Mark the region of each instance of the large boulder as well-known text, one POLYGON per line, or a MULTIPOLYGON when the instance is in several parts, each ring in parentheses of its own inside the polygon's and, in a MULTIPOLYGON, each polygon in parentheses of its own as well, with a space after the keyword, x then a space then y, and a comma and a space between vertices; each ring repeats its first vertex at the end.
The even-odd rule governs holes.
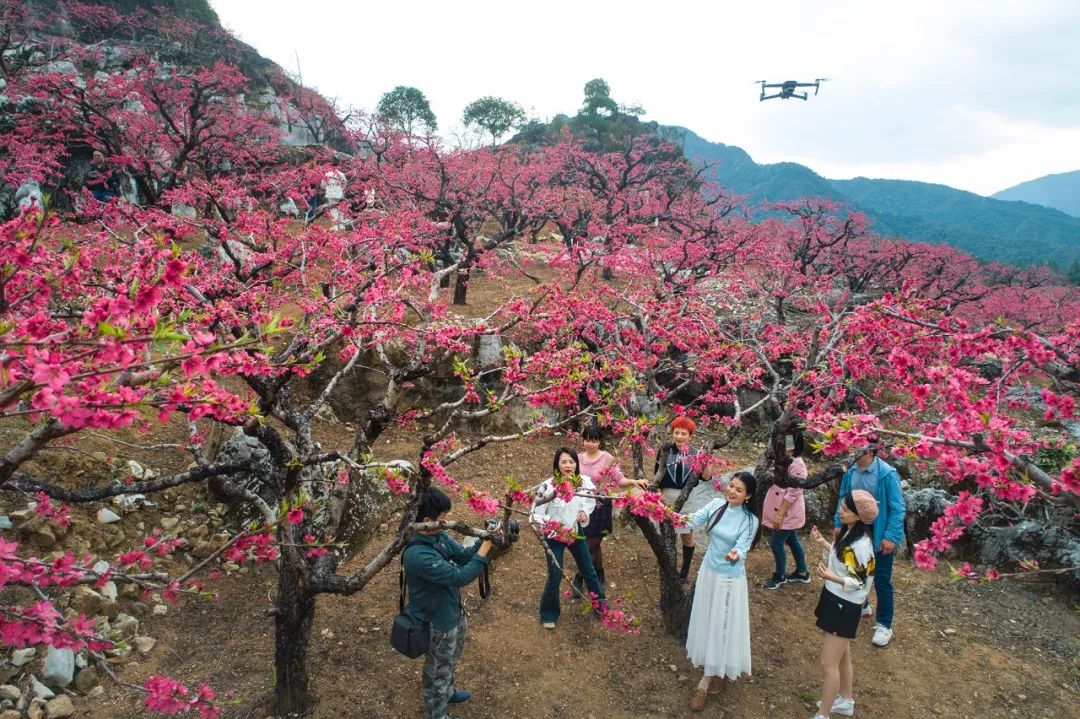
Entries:
POLYGON ((349 469, 344 462, 324 464, 320 470, 324 476, 316 481, 315 485, 333 486, 338 477, 347 473, 349 477, 348 492, 344 515, 336 538, 343 544, 345 556, 350 556, 360 550, 375 534, 382 523, 403 504, 402 496, 391 493, 381 471, 360 473, 349 469))
MULTIPOLYGON (((371 350, 359 359, 354 367, 340 378, 327 400, 335 416, 342 421, 361 424, 367 420, 370 411, 383 401, 387 387, 385 374, 367 368, 379 366, 379 360, 371 350)), ((403 395, 399 411, 411 407, 424 408, 459 399, 463 392, 460 380, 454 375, 452 358, 446 358, 436 365, 431 372, 414 380, 411 387, 403 395)), ((336 356, 338 347, 334 346, 327 353, 327 357, 305 380, 301 386, 303 394, 314 397, 320 394, 330 380, 347 363, 336 356)), ((489 339, 484 345, 485 361, 490 361, 494 348, 489 339)), ((391 356, 391 361, 400 361, 404 358, 391 356)), ((474 356, 473 367, 478 366, 479 360, 474 356)), ((480 351, 477 346, 473 351, 475 356, 480 351)))
POLYGON ((905 518, 905 530, 906 540, 909 548, 919 541, 929 536, 930 528, 934 521, 942 515, 947 507, 955 503, 955 497, 942 489, 933 487, 926 487, 904 492, 904 498, 906 511, 905 518))
MULTIPOLYGON (((979 544, 979 562, 991 566, 1005 568, 1017 567, 1021 562, 1035 560, 1041 568, 1070 567, 1080 566, 1080 537, 1063 527, 1031 519, 1026 519, 1012 526, 976 528, 973 533, 979 544)), ((1080 590, 1080 576, 1075 572, 1065 572, 1058 578, 1073 590, 1080 590)))
MULTIPOLYGON (((381 472, 358 473, 350 469, 347 463, 338 460, 304 470, 313 474, 310 484, 317 494, 313 499, 318 511, 324 511, 325 502, 321 501, 329 492, 336 491, 342 477, 348 476, 346 506, 343 520, 337 536, 350 553, 363 545, 376 529, 401 504, 394 499, 381 472)), ((241 525, 260 518, 256 509, 248 501, 232 499, 225 489, 225 484, 245 487, 253 491, 272 507, 276 507, 279 500, 273 476, 273 468, 268 449, 257 440, 238 429, 220 447, 215 457, 215 462, 228 463, 239 462, 250 468, 246 471, 209 480, 209 488, 212 493, 229 504, 231 518, 241 525)), ((219 546, 208 540, 197 544, 193 552, 197 557, 201 553, 208 555, 219 546)))
POLYGON ((833 522, 838 500, 838 485, 833 481, 804 492, 806 527, 813 525, 824 531, 828 528, 833 526, 833 522))
MULTIPOLYGON (((359 359, 355 367, 340 378, 328 398, 327 402, 336 417, 343 421, 360 423, 367 419, 369 411, 383 399, 387 386, 386 377, 381 373, 366 368, 377 365, 378 359, 371 351, 359 359)), ((313 396, 319 395, 331 379, 346 363, 337 357, 337 347, 327 352, 327 358, 303 381, 304 393, 313 396)))
POLYGON ((238 463, 247 467, 246 471, 208 479, 208 489, 215 500, 228 502, 233 514, 239 513, 242 521, 247 522, 257 517, 257 512, 248 502, 236 499, 225 490, 227 486, 236 486, 249 489, 259 496, 271 506, 276 507, 278 499, 273 477, 273 466, 268 449, 257 439, 248 435, 240 428, 235 428, 230 437, 219 446, 214 458, 214 462, 227 464, 238 463))

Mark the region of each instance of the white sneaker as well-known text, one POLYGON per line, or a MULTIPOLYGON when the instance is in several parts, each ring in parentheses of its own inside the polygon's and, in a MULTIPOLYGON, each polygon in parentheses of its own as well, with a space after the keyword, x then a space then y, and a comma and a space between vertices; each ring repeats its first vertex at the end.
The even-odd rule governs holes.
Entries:
POLYGON ((863 618, 869 618, 873 616, 873 607, 871 603, 867 602, 862 608, 860 616, 863 618))
MULTIPOLYGON (((854 716, 855 703, 853 698, 847 698, 837 695, 832 706, 831 713, 846 716, 854 716)), ((820 699, 816 703, 817 708, 820 709, 820 699)))
POLYGON ((556 627, 556 623, 554 622, 543 622, 542 627, 549 630, 554 630, 556 627))
POLYGON ((893 635, 893 631, 891 629, 880 624, 877 624, 873 636, 872 643, 877 646, 882 647, 886 646, 890 641, 893 635))

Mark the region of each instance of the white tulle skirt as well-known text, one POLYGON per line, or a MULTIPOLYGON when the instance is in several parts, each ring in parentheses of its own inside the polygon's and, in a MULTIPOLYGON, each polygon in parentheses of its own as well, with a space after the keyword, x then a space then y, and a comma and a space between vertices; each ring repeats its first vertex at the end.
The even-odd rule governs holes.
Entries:
POLYGON ((719 575, 703 566, 698 573, 686 644, 688 656, 695 667, 703 668, 705 675, 735 679, 744 674, 751 675, 750 623, 747 581, 745 577, 727 577, 719 575))

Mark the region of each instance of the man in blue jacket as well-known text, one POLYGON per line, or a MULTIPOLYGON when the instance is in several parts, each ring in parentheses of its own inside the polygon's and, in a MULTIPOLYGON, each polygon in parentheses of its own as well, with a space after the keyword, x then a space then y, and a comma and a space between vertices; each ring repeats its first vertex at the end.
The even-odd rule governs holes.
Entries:
MULTIPOLYGON (((416 620, 430 622, 430 643, 422 673, 421 694, 425 719, 448 719, 446 705, 466 701, 472 696, 468 691, 454 689, 454 670, 462 650, 467 629, 467 620, 461 603, 460 588, 476 579, 488 563, 492 542, 485 540, 466 549, 441 529, 417 530, 408 541, 402 557, 409 598, 406 610, 416 620)), ((445 520, 451 508, 450 499, 441 491, 432 488, 421 496, 417 511, 417 523, 445 520)))
MULTIPOLYGON (((872 438, 868 446, 860 451, 853 465, 847 470, 842 479, 839 492, 841 498, 852 490, 861 489, 871 493, 878 503, 879 512, 873 526, 873 543, 875 551, 874 586, 877 598, 876 625, 873 637, 873 644, 883 647, 889 643, 893 635, 894 595, 892 576, 895 551, 904 541, 904 518, 906 510, 899 476, 895 468, 877 456, 879 447, 876 439, 872 438)), ((838 505, 834 520, 834 541, 838 537, 841 525, 838 505)), ((869 616, 873 609, 868 603, 863 609, 863 616, 869 616)))

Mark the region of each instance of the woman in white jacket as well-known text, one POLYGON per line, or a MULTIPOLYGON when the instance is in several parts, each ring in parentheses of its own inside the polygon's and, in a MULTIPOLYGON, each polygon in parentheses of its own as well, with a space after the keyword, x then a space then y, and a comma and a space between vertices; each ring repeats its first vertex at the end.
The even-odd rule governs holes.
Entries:
POLYGON ((555 453, 553 463, 553 476, 540 485, 532 509, 531 520, 545 537, 548 575, 540 603, 540 620, 545 629, 554 629, 560 613, 560 588, 565 549, 569 549, 590 593, 599 601, 604 600, 603 592, 581 529, 588 524, 590 515, 595 507, 595 498, 581 495, 577 492, 596 493, 596 488, 590 477, 581 475, 576 451, 568 448, 560 448, 555 453))

